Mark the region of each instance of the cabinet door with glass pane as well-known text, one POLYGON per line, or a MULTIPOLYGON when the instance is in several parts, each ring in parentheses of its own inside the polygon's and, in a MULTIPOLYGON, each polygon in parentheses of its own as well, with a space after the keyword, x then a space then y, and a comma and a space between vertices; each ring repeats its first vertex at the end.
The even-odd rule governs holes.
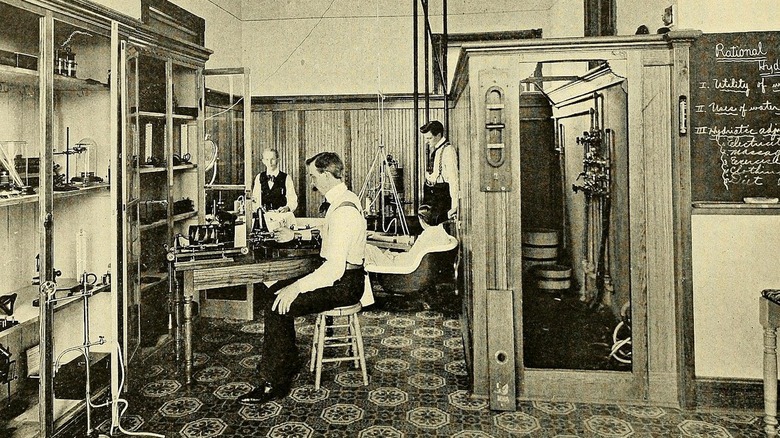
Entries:
MULTIPOLYGON (((205 209, 207 214, 215 214, 220 211, 231 212, 237 216, 239 228, 244 224, 245 238, 251 230, 252 220, 251 193, 254 174, 259 170, 260 156, 254 157, 251 136, 251 104, 249 96, 250 77, 248 69, 237 68, 235 69, 205 70, 204 151, 203 179, 205 186, 205 209)), ((244 246, 241 242, 237 241, 235 246, 244 246)), ((242 239, 237 234, 236 239, 242 239)))

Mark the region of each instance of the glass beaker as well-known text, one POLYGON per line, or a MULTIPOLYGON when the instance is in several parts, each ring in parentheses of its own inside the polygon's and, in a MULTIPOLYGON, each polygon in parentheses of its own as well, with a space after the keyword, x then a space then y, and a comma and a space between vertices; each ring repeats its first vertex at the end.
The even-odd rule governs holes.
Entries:
POLYGON ((4 158, 8 164, 8 170, 12 180, 25 192, 32 192, 32 187, 38 186, 39 170, 39 154, 38 149, 29 145, 27 141, 19 140, 13 140, 9 141, 2 141, 0 144, 3 150, 4 158))
POLYGON ((86 185, 102 182, 102 178, 96 176, 98 154, 97 153, 97 144, 92 138, 83 138, 74 145, 74 150, 78 151, 76 175, 72 180, 74 182, 79 182, 86 185))

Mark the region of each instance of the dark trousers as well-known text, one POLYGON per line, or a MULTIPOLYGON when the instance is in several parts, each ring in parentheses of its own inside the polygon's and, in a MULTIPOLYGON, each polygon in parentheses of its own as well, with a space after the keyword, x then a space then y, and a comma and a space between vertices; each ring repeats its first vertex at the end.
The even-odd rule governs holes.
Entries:
POLYGON ((283 315, 271 310, 275 297, 275 292, 292 283, 297 279, 284 280, 278 282, 260 294, 260 302, 264 311, 264 339, 258 371, 263 378, 276 385, 288 385, 293 376, 297 373, 299 364, 294 321, 296 317, 306 315, 318 313, 340 307, 356 304, 361 298, 364 288, 364 274, 361 269, 347 271, 333 286, 319 289, 298 295, 291 305, 288 313, 283 315))
POLYGON ((423 204, 430 206, 430 218, 429 225, 437 225, 448 220, 448 211, 451 209, 452 201, 449 191, 449 183, 437 183, 433 185, 429 185, 426 183, 423 188, 423 204))

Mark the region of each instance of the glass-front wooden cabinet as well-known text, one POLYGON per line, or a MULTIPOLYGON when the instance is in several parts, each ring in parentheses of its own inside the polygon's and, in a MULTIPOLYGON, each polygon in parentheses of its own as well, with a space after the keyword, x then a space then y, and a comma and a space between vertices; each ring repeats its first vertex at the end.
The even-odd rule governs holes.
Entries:
MULTIPOLYGON (((251 229, 252 222, 251 192, 254 175, 259 172, 261 155, 253 156, 250 118, 251 111, 250 90, 250 74, 247 68, 205 70, 205 114, 204 119, 205 141, 203 151, 205 164, 201 181, 205 188, 206 214, 214 215, 219 211, 225 211, 236 215, 239 230, 244 229, 246 235, 251 229)), ((236 246, 245 246, 245 242, 236 242, 236 246)))
MULTIPOLYGON (((158 346, 170 327, 166 251, 174 236, 205 217, 202 160, 203 137, 203 68, 210 52, 202 46, 203 20, 193 16, 188 22, 197 23, 197 42, 156 29, 172 23, 154 17, 173 5, 165 0, 157 0, 141 22, 88 1, 0 0, 0 220, 4 225, 0 230, 0 339, 4 359, 10 357, 9 390, 13 403, 9 407, 7 391, 0 391, 0 420, 6 427, 39 430, 39 436, 52 436, 65 421, 86 408, 89 430, 90 406, 84 402, 88 389, 91 400, 119 393, 140 382, 133 373, 138 355, 158 346), (85 378, 84 367, 92 368, 90 385, 85 378)), ((117 418, 117 404, 108 407, 117 418)))
POLYGON ((109 79, 119 53, 118 24, 109 18, 89 16, 72 5, 59 6, 42 2, 0 1, 0 120, 0 220, 7 224, 0 232, 0 270, 3 274, 0 294, 9 305, 3 310, 0 343, 13 361, 13 372, 8 377, 14 412, 23 414, 4 419, 17 426, 32 423, 41 429, 40 436, 48 436, 83 406, 85 398, 95 399, 106 394, 110 383, 108 368, 115 343, 113 301, 117 288, 111 281, 117 265, 115 247, 104 243, 116 241, 116 191, 109 168, 118 148, 116 127, 119 119, 115 100, 120 90, 109 79), (93 369, 89 385, 82 369, 88 366, 93 369))
POLYGON ((125 359, 129 364, 138 352, 152 351, 172 335, 175 323, 170 315, 175 303, 173 289, 177 286, 169 281, 169 267, 166 255, 176 236, 186 234, 188 226, 202 220, 204 215, 204 190, 200 182, 202 149, 202 72, 205 59, 184 59, 173 52, 131 42, 125 46, 125 109, 125 147, 129 152, 125 158, 126 176, 124 180, 126 205, 125 227, 127 231, 125 245, 126 286, 124 307, 127 315, 125 326, 125 359))

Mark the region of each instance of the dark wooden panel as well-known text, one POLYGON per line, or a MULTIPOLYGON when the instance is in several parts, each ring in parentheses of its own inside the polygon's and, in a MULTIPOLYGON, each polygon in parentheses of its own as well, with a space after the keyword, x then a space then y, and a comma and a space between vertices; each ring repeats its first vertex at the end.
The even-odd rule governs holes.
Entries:
POLYGON ((741 409, 759 411, 763 411, 763 382, 759 381, 749 381, 725 379, 698 379, 695 384, 696 400, 696 407, 702 407, 736 409, 741 409))
POLYGON ((749 33, 705 34, 695 41, 690 50, 691 70, 690 123, 692 178, 692 201, 742 201, 744 197, 780 197, 780 130, 777 126, 777 118, 780 113, 780 99, 776 96, 780 88, 780 32, 750 32, 749 33))

